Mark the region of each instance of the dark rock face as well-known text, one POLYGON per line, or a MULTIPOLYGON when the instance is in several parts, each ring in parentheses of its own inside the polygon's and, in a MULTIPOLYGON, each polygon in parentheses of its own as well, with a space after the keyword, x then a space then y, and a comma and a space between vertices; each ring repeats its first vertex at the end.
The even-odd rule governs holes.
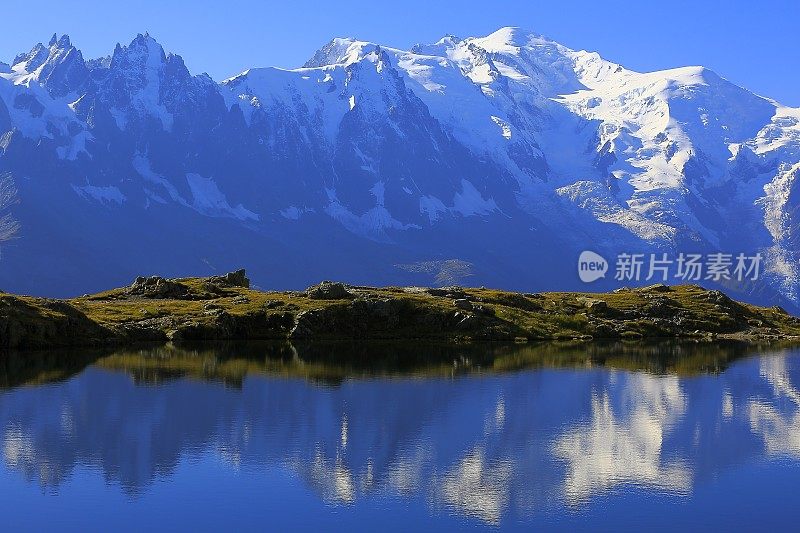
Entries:
POLYGON ((208 283, 221 286, 234 287, 250 288, 250 281, 246 276, 246 272, 244 269, 240 269, 221 276, 213 276, 208 279, 208 283))
POLYGON ((642 309, 642 313, 646 316, 649 316, 655 318, 669 318, 676 314, 679 309, 675 302, 668 298, 659 298, 651 299, 649 303, 642 309))
POLYGON ((434 288, 430 288, 426 290, 427 293, 433 296, 443 297, 457 299, 466 299, 467 295, 461 287, 457 286, 448 286, 450 287, 434 288))
POLYGON ((466 311, 470 311, 476 313, 490 316, 494 315, 494 310, 487 306, 471 302, 468 298, 461 298, 453 300, 453 306, 461 310, 466 311))
POLYGON ((319 338, 391 338, 397 328, 404 325, 400 322, 414 319, 411 315, 403 312, 402 304, 395 300, 384 298, 380 299, 358 298, 346 304, 332 306, 324 309, 302 311, 295 316, 295 323, 289 334, 289 338, 294 339, 319 338))
POLYGON ((350 291, 347 286, 342 283, 328 281, 324 281, 317 285, 310 287, 305 291, 308 298, 320 300, 328 300, 351 299, 355 298, 355 294, 350 291))
POLYGON ((464 298, 461 298, 453 300, 453 304, 456 308, 464 310, 472 310, 473 306, 471 302, 468 300, 464 298))
POLYGON ((312 337, 319 331, 324 330, 326 326, 324 312, 320 310, 301 311, 296 317, 294 325, 289 334, 289 338, 296 339, 300 339, 312 337))
POLYGON ((0 99, 0 135, 8 131, 12 128, 12 124, 8 110, 4 102, 0 99))
POLYGON ((325 308, 301 311, 296 316, 294 325, 289 333, 289 339, 335 339, 339 338, 364 339, 431 338, 445 331, 451 332, 456 336, 469 336, 474 339, 511 340, 516 334, 513 327, 502 323, 494 315, 494 310, 486 306, 467 302, 470 308, 454 312, 445 307, 418 305, 400 299, 379 297, 362 292, 358 297, 348 302, 338 303, 325 308))
POLYGON ((65 302, 54 300, 42 300, 35 306, 11 296, 0 298, 0 349, 35 348, 44 348, 68 346, 85 346, 99 344, 109 340, 113 335, 111 331, 89 319, 86 315, 65 302), (41 311, 42 307, 48 311, 45 317, 41 311))
POLYGON ((146 298, 161 299, 175 298, 179 299, 184 298, 189 295, 190 291, 188 287, 176 281, 166 279, 158 276, 144 277, 139 276, 134 282, 126 291, 128 295, 132 295, 141 296, 146 298))
POLYGON ((605 301, 597 299, 586 299, 585 304, 587 311, 594 314, 601 313, 599 314, 605 313, 608 309, 608 305, 605 301))

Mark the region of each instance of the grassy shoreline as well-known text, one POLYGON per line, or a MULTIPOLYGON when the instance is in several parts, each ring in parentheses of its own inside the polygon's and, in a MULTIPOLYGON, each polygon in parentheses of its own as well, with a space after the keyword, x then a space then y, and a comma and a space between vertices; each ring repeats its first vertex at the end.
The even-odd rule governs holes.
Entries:
POLYGON ((669 286, 660 285, 602 293, 555 292, 547 293, 520 293, 482 288, 364 287, 325 282, 304 291, 264 291, 251 289, 243 270, 226 275, 208 278, 138 278, 131 286, 66 300, 38 298, 0 293, 0 348, 17 349, 202 341, 237 340, 423 340, 447 342, 503 341, 516 342, 577 339, 712 338, 745 340, 800 339, 800 320, 777 307, 767 308, 736 302, 720 292, 693 285, 669 286))

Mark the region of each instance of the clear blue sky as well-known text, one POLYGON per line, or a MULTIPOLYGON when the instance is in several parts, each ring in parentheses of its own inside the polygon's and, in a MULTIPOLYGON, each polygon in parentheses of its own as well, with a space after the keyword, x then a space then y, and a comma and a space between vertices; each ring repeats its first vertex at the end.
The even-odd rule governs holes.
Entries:
POLYGON ((141 0, 119 1, 59 0, 3 0, 1 9, 3 24, 0 34, 0 59, 7 61, 39 41, 46 41, 52 33, 68 33, 88 58, 110 54, 116 42, 129 42, 137 33, 148 31, 169 50, 182 55, 193 73, 207 72, 218 81, 253 66, 299 67, 318 48, 334 36, 351 36, 405 49, 418 42, 433 42, 448 32, 462 37, 487 34, 502 26, 519 26, 541 33, 572 48, 594 50, 606 58, 636 70, 652 70, 689 65, 705 65, 737 84, 790 105, 800 106, 800 38, 800 0, 670 0, 661 2, 564 0, 536 1, 496 0, 441 2, 434 0, 359 1, 341 0, 271 2, 232 0, 141 0))

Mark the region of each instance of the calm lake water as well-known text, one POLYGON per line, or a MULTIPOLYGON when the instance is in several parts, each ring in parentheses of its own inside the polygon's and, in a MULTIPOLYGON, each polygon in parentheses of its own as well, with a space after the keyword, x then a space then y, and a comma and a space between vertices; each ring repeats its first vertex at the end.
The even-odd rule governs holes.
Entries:
POLYGON ((458 348, 386 345, 228 345, 195 349, 162 348, 112 353, 50 353, 0 355, 0 511, 3 530, 329 530, 375 530, 390 531, 483 529, 522 530, 718 529, 743 530, 796 529, 800 509, 800 351, 787 348, 675 343, 669 344, 548 345, 458 348))

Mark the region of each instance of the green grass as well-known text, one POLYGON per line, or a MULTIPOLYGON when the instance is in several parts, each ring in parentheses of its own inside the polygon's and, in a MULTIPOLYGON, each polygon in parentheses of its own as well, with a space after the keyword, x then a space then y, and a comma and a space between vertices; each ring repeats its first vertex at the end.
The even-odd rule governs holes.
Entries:
POLYGON ((201 277, 177 280, 188 288, 188 295, 180 299, 153 299, 128 294, 127 289, 117 289, 61 302, 28 297, 0 296, 0 319, 7 315, 14 322, 20 346, 36 343, 39 337, 45 345, 73 332, 79 344, 81 335, 104 336, 121 343, 136 340, 136 332, 151 331, 168 337, 181 328, 202 332, 203 338, 229 338, 232 333, 224 328, 232 324, 237 335, 265 338, 286 338, 290 326, 303 311, 319 311, 327 322, 323 330, 314 332, 315 336, 332 339, 357 337, 396 339, 460 340, 525 340, 595 338, 635 339, 644 337, 707 336, 762 338, 800 336, 800 320, 773 308, 764 308, 733 302, 720 294, 697 286, 657 287, 625 290, 609 293, 563 293, 523 294, 484 288, 459 288, 460 295, 489 312, 465 311, 456 307, 452 296, 436 296, 424 291, 394 287, 378 288, 351 287, 358 299, 390 301, 399 318, 390 326, 382 323, 380 317, 364 314, 352 300, 316 300, 297 292, 261 291, 238 287, 214 287, 201 277), (458 325, 465 315, 470 315, 470 326, 462 328, 458 325), (282 324, 271 329, 263 324, 282 324))
MULTIPOLYGON (((494 311, 496 324, 514 333, 513 337, 537 339, 581 337, 587 335, 590 321, 597 325, 617 326, 623 337, 658 336, 659 329, 650 318, 624 319, 626 313, 640 311, 656 299, 686 313, 688 323, 695 329, 725 333, 736 333, 736 324, 728 309, 706 298, 710 292, 698 286, 677 286, 666 292, 645 289, 625 290, 613 293, 546 293, 526 296, 522 294, 490 289, 467 288, 463 290, 469 298, 494 311), (592 316, 585 302, 590 300, 604 302, 609 310, 600 316, 592 316)), ((72 300, 72 304, 94 321, 111 326, 158 317, 172 317, 212 326, 215 317, 205 312, 204 304, 211 303, 234 317, 269 316, 288 312, 296 314, 302 311, 334 308, 349 305, 347 300, 312 300, 293 293, 259 291, 235 287, 225 289, 225 295, 218 296, 207 292, 203 278, 186 278, 179 281, 190 288, 198 300, 174 300, 120 299, 125 293, 119 289, 72 300)), ((407 292, 399 287, 369 288, 369 297, 401 300, 409 311, 432 314, 448 314, 456 311, 451 298, 435 297, 423 292, 407 292)), ((743 316, 763 323, 763 330, 774 328, 787 335, 800 335, 800 326, 785 315, 771 308, 760 308, 746 304, 737 304, 737 312, 743 316)), ((414 336, 412 331, 405 331, 397 330, 398 336, 414 336)))
MULTIPOLYGON (((499 290, 471 288, 463 289, 469 298, 494 311, 498 323, 507 326, 521 336, 535 339, 578 336, 585 335, 590 321, 586 300, 599 300, 606 303, 609 311, 591 319, 595 324, 626 324, 625 330, 647 336, 658 332, 652 320, 639 318, 631 320, 616 318, 645 308, 655 298, 685 312, 696 329, 723 330, 736 328, 728 309, 706 298, 710 291, 694 286, 679 286, 664 292, 640 289, 601 294, 589 293, 543 293, 534 297, 499 290)), ((347 300, 313 300, 291 293, 259 291, 237 287, 225 289, 225 295, 216 297, 205 290, 203 278, 189 278, 179 280, 204 300, 173 300, 119 299, 124 291, 116 290, 70 301, 74 306, 99 323, 112 325, 156 317, 168 316, 191 319, 199 323, 213 323, 213 317, 205 313, 204 304, 209 303, 220 307, 228 314, 240 317, 326 309, 349 304, 347 300)), ((369 289, 369 298, 401 299, 410 311, 447 314, 455 311, 451 298, 435 297, 423 292, 416 293, 390 287, 369 289)), ((800 334, 800 326, 772 308, 760 308, 745 304, 737 304, 738 312, 743 316, 761 321, 765 328, 776 328, 791 334, 800 334)))

